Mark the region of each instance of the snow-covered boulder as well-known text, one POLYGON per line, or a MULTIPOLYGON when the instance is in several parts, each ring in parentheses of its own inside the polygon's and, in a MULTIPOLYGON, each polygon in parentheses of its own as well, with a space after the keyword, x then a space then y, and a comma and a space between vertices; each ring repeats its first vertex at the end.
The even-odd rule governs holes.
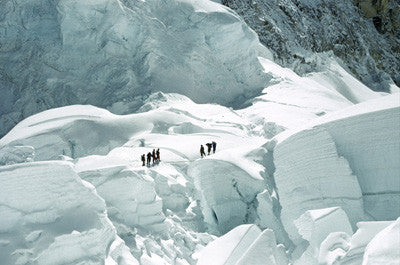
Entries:
POLYGON ((115 228, 107 217, 104 201, 96 193, 93 186, 79 178, 69 162, 33 162, 0 167, 0 259, 2 264, 77 264, 104 264, 105 260, 112 260, 122 262, 119 264, 136 264, 135 260, 126 248, 124 242, 117 238, 115 228))

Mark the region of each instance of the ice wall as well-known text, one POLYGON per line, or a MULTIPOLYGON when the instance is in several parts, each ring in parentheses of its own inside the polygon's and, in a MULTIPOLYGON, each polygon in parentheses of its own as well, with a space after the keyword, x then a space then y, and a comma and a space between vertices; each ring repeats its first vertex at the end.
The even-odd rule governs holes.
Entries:
POLYGON ((367 101, 317 120, 312 124, 296 131, 284 132, 275 139, 279 142, 274 149, 274 161, 276 170, 274 175, 282 209, 281 216, 285 228, 294 241, 297 237, 292 223, 303 211, 319 207, 340 206, 345 210, 354 228, 356 221, 365 220, 364 211, 377 220, 393 220, 399 216, 399 206, 400 186, 399 179, 400 169, 398 161, 400 161, 400 124, 398 120, 400 113, 398 93, 378 99, 367 101))
POLYGON ((105 259, 135 264, 134 259, 126 247, 123 241, 117 238, 115 228, 107 217, 104 202, 96 193, 91 185, 82 181, 72 169, 72 164, 65 162, 37 162, 35 163, 25 163, 9 166, 0 167, 0 258, 1 264, 84 264, 104 264, 105 259), (112 249, 113 253, 110 252, 110 245, 113 245, 112 249))
POLYGON ((393 220, 400 216, 400 180, 398 177, 400 173, 400 101, 399 93, 379 99, 365 102, 358 105, 342 111, 336 115, 348 115, 348 118, 341 118, 327 122, 322 125, 327 130, 334 140, 339 155, 344 156, 348 161, 353 172, 357 177, 360 186, 362 191, 365 211, 377 220, 393 220))
POLYGON ((364 217, 361 191, 356 176, 353 175, 348 163, 345 158, 338 156, 333 139, 324 128, 316 128, 302 131, 283 141, 276 146, 274 150, 274 161, 276 169, 274 174, 277 190, 282 208, 281 213, 281 219, 286 230, 295 244, 298 244, 300 239, 294 226, 293 221, 307 210, 338 206, 342 207, 348 215, 353 225, 364 217))
POLYGON ((93 184, 101 197, 105 200, 110 218, 113 222, 127 226, 132 228, 136 227, 140 227, 150 231, 161 233, 165 231, 168 227, 165 222, 165 216, 162 210, 163 206, 162 200, 157 196, 153 181, 149 176, 149 172, 142 170, 138 171, 130 169, 124 166, 109 166, 100 168, 86 165, 88 160, 90 164, 97 160, 95 157, 88 157, 88 159, 82 159, 77 165, 79 176, 83 179, 88 181, 93 184))
POLYGON ((213 102, 228 104, 234 101, 241 101, 263 88, 268 79, 256 57, 263 56, 270 58, 268 50, 260 44, 256 34, 243 22, 241 18, 229 9, 211 1, 177 0, 120 1, 114 0, 73 1, 65 0, 49 1, 45 0, 13 1, 2 1, 0 13, 0 91, 0 136, 4 134, 19 121, 28 116, 46 109, 74 104, 90 104, 102 107, 111 107, 115 103, 123 106, 119 111, 127 112, 137 108, 148 94, 155 91, 176 92, 186 95, 197 102, 213 102))
POLYGON ((235 165, 225 161, 210 159, 204 159, 192 163, 188 169, 188 175, 194 179, 195 186, 198 191, 200 198, 204 220, 208 225, 210 231, 215 232, 225 233, 235 227, 246 222, 250 221, 249 219, 255 211, 254 204, 257 194, 263 191, 265 185, 262 179, 255 179, 242 169, 235 165))

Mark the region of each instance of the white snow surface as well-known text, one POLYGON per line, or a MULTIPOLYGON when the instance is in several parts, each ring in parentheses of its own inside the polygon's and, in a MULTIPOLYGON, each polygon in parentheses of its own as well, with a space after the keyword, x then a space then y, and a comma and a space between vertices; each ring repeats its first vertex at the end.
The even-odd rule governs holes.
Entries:
MULTIPOLYGON (((302 76, 275 63, 269 50, 261 45, 257 36, 236 13, 215 1, 201 0, 155 0, 131 1, 123 0, 55 1, 35 0, 19 1, 4 0, 0 12, 0 135, 5 134, 14 124, 19 123, 0 140, 0 264, 129 264, 172 265, 257 264, 395 264, 399 262, 400 170, 400 96, 373 92, 347 72, 329 53, 316 55, 304 64, 323 66, 318 73, 296 67, 296 72, 309 73, 302 76), (143 167, 139 157, 160 148, 161 160, 143 167), (217 142, 216 151, 200 157, 200 145, 217 142)), ((313 7, 313 1, 302 1, 313 7)))
POLYGON ((400 262, 400 217, 397 220, 381 231, 375 236, 367 246, 364 254, 363 265, 374 264, 386 264, 390 265, 399 264, 400 262))
MULTIPOLYGON (((272 126, 257 127, 252 123, 251 106, 239 111, 213 104, 197 104, 180 94, 165 94, 160 92, 150 96, 137 114, 117 115, 93 106, 77 105, 48 110, 24 120, 0 141, 2 205, 3 216, 0 227, 0 248, 6 264, 17 264, 32 260, 56 264, 72 259, 82 261, 89 259, 108 264, 215 264, 210 261, 228 264, 262 264, 263 260, 270 260, 271 264, 300 264, 306 261, 345 264, 361 264, 365 248, 374 236, 391 223, 365 225, 359 222, 355 236, 351 236, 359 221, 395 219, 397 206, 399 202, 396 191, 398 166, 398 130, 399 101, 397 95, 382 97, 348 107, 338 111, 325 109, 329 114, 300 127, 282 132, 285 116, 272 126), (148 167, 141 166, 140 156, 158 148, 161 150, 161 161, 148 167), (217 152, 200 159, 199 146, 212 141, 217 141, 217 152), (74 255, 62 255, 59 260, 54 258, 59 248, 70 248, 74 255), (82 251, 76 245, 86 244, 87 239, 94 250, 82 251), (300 217, 302 225, 299 234, 294 223, 300 217), (16 229, 29 223, 25 220, 36 223, 28 229, 16 229), (247 230, 254 232, 254 236, 246 239, 247 230), (368 153, 371 144, 377 154, 368 153), (71 229, 70 224, 84 226, 71 229), (56 235, 53 226, 61 230, 56 235), (222 237, 215 241, 215 235, 222 237)), ((305 92, 304 102, 312 103, 312 92, 305 92)), ((338 100, 337 109, 345 107, 338 100)), ((306 112, 311 112, 305 107, 298 107, 306 112)))
POLYGON ((237 104, 262 90, 269 76, 264 74, 257 57, 273 58, 268 49, 261 45, 255 32, 250 29, 237 14, 225 6, 206 0, 148 0, 144 1, 104 0, 79 1, 61 0, 50 2, 43 0, 31 0, 16 3, 8 0, 2 2, 0 13, 0 41, 2 45, 0 49, 0 89, 2 96, 0 100, 0 136, 4 134, 19 121, 28 116, 50 108, 76 104, 91 104, 119 112, 128 113, 140 106, 148 95, 157 91, 181 93, 200 103, 212 102, 223 104, 237 104))
POLYGON ((120 261, 120 264, 137 264, 123 242, 115 243, 119 240, 114 227, 107 216, 104 201, 96 193, 92 185, 81 180, 73 170, 70 162, 34 162, 0 167, 0 233, 1 237, 0 252, 0 264, 99 264, 106 259, 120 261), (109 246, 114 244, 113 250, 122 249, 118 252, 112 254, 109 246))
POLYGON ((320 202, 324 207, 335 206, 341 206, 346 212, 354 228, 357 221, 366 220, 362 213, 364 211, 377 220, 392 220, 400 216, 400 184, 398 176, 400 175, 400 139, 399 135, 400 127, 399 119, 400 115, 399 93, 364 102, 320 118, 298 129, 284 132, 277 136, 268 146, 274 146, 275 179, 279 193, 282 207, 282 220, 289 234, 295 241, 297 237, 292 222, 292 215, 300 215, 304 210, 312 209, 320 202), (304 187, 304 182, 310 183, 304 187))

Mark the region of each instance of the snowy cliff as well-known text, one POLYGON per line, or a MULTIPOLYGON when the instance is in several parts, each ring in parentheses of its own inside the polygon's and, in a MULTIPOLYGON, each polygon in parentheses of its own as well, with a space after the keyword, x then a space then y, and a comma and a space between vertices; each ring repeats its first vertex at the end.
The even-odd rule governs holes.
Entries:
POLYGON ((268 50, 259 43, 257 35, 245 24, 239 16, 224 6, 208 1, 178 0, 156 1, 119 1, 115 0, 77 1, 59 0, 55 1, 33 0, 20 2, 8 1, 1 2, 0 15, 0 107, 0 136, 4 134, 19 121, 30 115, 46 109, 73 104, 90 104, 102 107, 107 107, 119 113, 128 113, 137 108, 146 96, 155 91, 176 92, 186 95, 197 102, 214 102, 222 104, 239 103, 262 89, 268 79, 257 60, 257 56, 270 57, 268 50), (119 108, 111 107, 118 102, 119 108))
POLYGON ((262 43, 272 51, 277 62, 293 69, 300 74, 324 70, 328 53, 334 56, 335 60, 343 62, 358 79, 368 86, 377 91, 389 91, 393 85, 393 81, 400 87, 400 46, 399 42, 400 34, 400 3, 396 1, 328 1, 318 0, 310 1, 306 0, 272 1, 222 0, 221 2, 241 15, 249 26, 256 31, 262 43))
POLYGON ((274 176, 282 208, 281 215, 283 224, 293 240, 298 239, 292 220, 298 218, 301 213, 318 205, 322 208, 333 206, 341 206, 347 213, 353 226, 359 221, 369 219, 364 215, 364 211, 376 220, 392 220, 400 216, 400 183, 398 177, 400 173, 400 143, 399 134, 400 100, 397 94, 368 101, 328 115, 314 121, 304 128, 284 132, 276 137, 273 142, 278 141, 273 151, 275 169, 274 176))

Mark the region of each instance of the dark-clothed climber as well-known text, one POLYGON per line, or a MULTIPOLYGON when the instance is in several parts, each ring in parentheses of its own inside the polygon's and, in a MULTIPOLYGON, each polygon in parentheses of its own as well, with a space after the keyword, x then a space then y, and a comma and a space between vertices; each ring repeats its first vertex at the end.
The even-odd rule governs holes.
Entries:
POLYGON ((216 149, 216 143, 217 142, 213 141, 212 142, 213 153, 215 153, 216 149))
POLYGON ((204 149, 204 147, 205 146, 201 145, 200 150, 201 157, 203 158, 203 156, 206 156, 204 149))
POLYGON ((156 152, 156 159, 159 163, 160 159, 160 149, 158 148, 156 152))
POLYGON ((145 160, 146 162, 145 154, 144 154, 141 156, 142 166, 145 166, 145 160))
POLYGON ((147 166, 150 166, 152 156, 151 152, 148 152, 147 157, 147 166))
POLYGON ((213 143, 207 143, 206 145, 207 147, 208 155, 210 155, 212 144, 213 143))

